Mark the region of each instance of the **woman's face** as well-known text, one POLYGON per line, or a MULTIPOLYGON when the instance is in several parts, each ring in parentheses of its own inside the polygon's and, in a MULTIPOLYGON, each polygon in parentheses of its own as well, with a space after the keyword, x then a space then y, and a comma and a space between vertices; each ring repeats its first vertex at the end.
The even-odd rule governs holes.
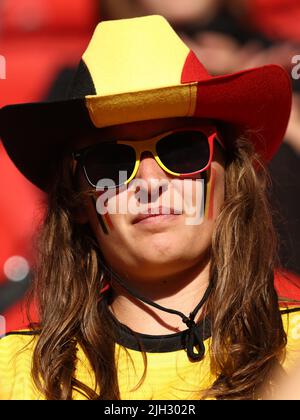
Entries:
MULTIPOLYGON (((132 279, 142 279, 148 281, 168 277, 192 268, 208 257, 214 225, 224 199, 224 172, 222 152, 215 142, 213 159, 210 169, 195 179, 180 179, 165 172, 158 164, 149 151, 142 154, 138 172, 128 188, 111 190, 109 198, 97 192, 95 199, 87 198, 86 207, 86 214, 99 244, 106 262, 119 274, 132 279), (104 215, 98 214, 104 210, 109 212, 104 215)), ((101 129, 98 134, 108 139, 131 140, 139 142, 176 128, 199 126, 200 120, 189 118, 175 118, 133 123, 101 129)), ((82 172, 79 177, 82 189, 91 189, 82 172)), ((84 140, 78 145, 78 149, 88 145, 88 141, 84 140)))

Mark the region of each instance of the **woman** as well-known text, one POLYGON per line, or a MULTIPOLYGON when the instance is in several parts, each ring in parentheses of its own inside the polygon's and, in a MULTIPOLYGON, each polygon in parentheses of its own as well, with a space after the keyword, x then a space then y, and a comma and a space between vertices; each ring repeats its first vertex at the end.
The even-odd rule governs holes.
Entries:
POLYGON ((271 383, 274 367, 290 367, 291 347, 295 341, 285 323, 298 312, 281 314, 274 286, 274 270, 276 266, 276 243, 266 196, 266 177, 262 165, 274 154, 282 139, 289 116, 291 97, 289 80, 282 68, 270 66, 212 79, 195 55, 187 48, 164 19, 158 16, 100 23, 80 64, 71 92, 71 99, 56 103, 13 106, 2 109, 0 115, 1 136, 8 153, 25 175, 49 194, 49 204, 39 243, 39 256, 32 292, 39 308, 40 322, 26 331, 8 334, 0 342, 0 394, 1 398, 52 399, 196 399, 204 398, 235 399, 259 398, 262 385, 271 383))

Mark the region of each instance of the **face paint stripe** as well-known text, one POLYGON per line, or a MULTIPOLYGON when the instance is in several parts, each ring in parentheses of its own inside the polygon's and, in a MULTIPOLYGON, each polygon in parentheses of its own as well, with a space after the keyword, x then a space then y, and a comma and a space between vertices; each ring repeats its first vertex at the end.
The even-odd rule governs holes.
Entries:
POLYGON ((107 227, 111 230, 113 230, 113 225, 110 217, 109 214, 105 214, 104 216, 104 220, 107 227))
POLYGON ((108 233, 109 233, 106 225, 101 215, 97 213, 98 219, 101 227, 104 233, 104 234, 108 235, 108 233))
POLYGON ((211 168, 210 170, 210 174, 208 184, 208 193, 206 205, 205 215, 207 219, 212 219, 213 215, 214 205, 214 194, 215 184, 216 172, 214 168, 211 168))

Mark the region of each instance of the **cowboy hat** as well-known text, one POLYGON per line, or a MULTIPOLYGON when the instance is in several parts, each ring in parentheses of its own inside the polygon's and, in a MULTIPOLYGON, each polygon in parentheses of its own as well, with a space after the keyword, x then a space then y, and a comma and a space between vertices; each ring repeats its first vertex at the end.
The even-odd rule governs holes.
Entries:
POLYGON ((43 190, 47 190, 51 182, 56 163, 61 154, 71 150, 74 140, 88 131, 104 127, 138 121, 175 117, 193 117, 217 120, 239 133, 248 130, 251 134, 249 139, 264 160, 268 161, 278 149, 286 130, 291 108, 291 83, 287 72, 279 66, 271 65, 247 70, 232 74, 215 77, 210 76, 200 61, 178 36, 165 19, 160 16, 147 16, 138 18, 103 22, 98 25, 78 67, 68 99, 56 102, 32 103, 6 106, 0 110, 0 136, 9 155, 20 171, 31 181, 43 190))

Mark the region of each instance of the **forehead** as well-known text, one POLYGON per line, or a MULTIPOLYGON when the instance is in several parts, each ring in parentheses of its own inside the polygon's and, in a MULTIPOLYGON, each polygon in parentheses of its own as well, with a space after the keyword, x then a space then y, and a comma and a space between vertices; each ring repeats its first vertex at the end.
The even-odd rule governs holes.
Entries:
POLYGON ((177 128, 191 127, 211 123, 210 121, 197 118, 169 118, 165 119, 142 121, 102 128, 97 130, 91 135, 82 136, 76 143, 76 149, 78 149, 103 141, 128 139, 137 141, 153 137, 161 133, 177 128))

